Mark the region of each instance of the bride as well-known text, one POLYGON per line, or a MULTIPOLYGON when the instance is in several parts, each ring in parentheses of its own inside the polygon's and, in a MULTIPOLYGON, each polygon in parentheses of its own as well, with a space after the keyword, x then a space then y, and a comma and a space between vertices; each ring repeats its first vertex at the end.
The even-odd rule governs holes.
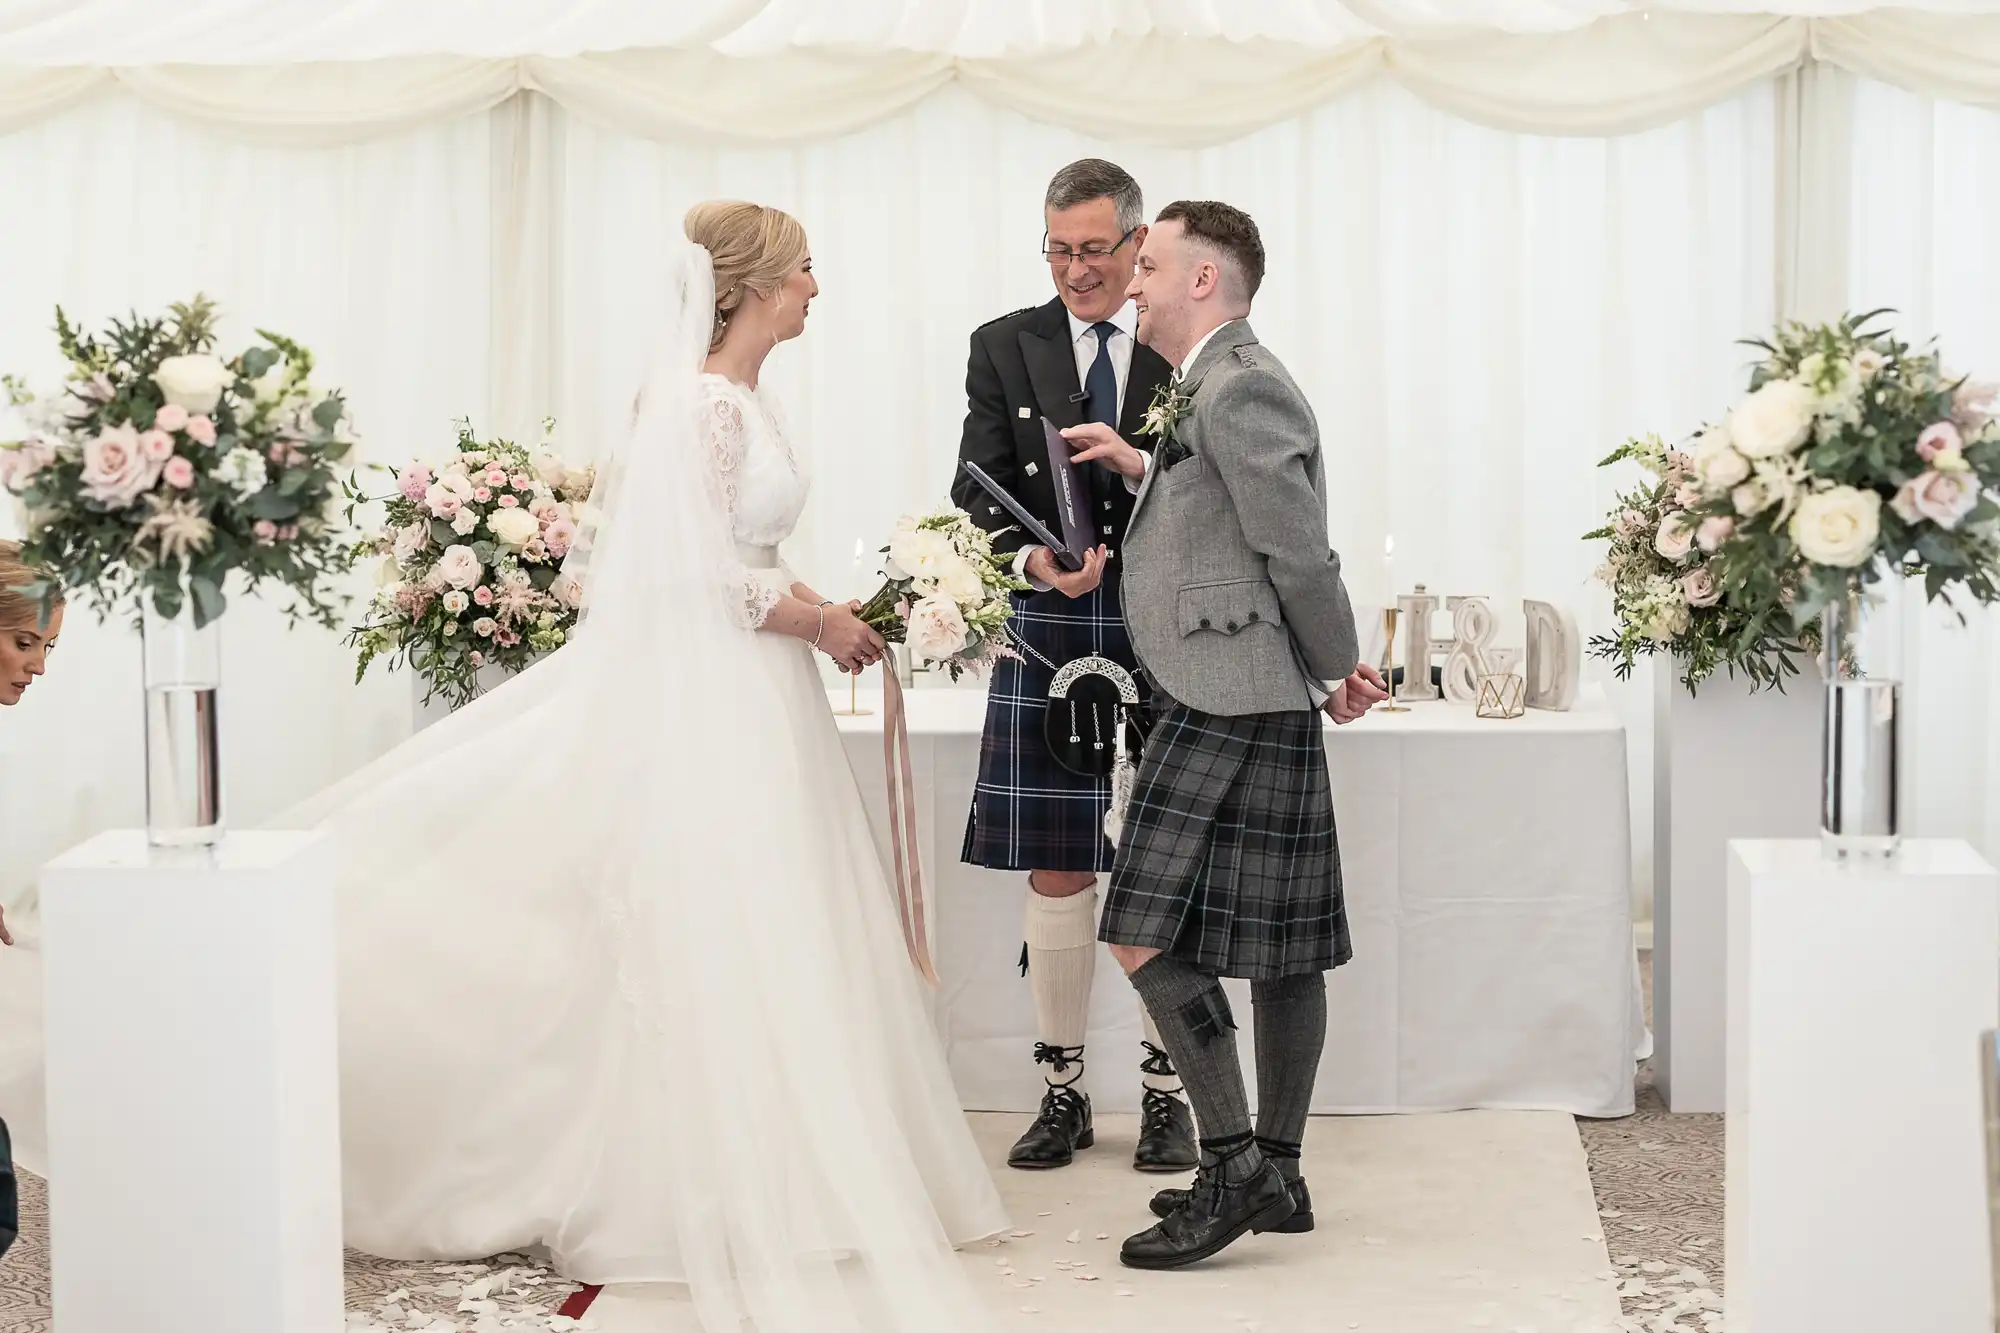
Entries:
POLYGON ((664 347, 638 399, 631 437, 601 472, 598 527, 584 532, 584 620, 575 642, 279 821, 322 830, 339 868, 342 1119, 347 1242, 367 1252, 400 1259, 466 1258, 545 1244, 563 1274, 591 1284, 685 1282, 704 1328, 772 1333, 930 1333, 987 1326, 952 1244, 993 1235, 1008 1224, 947 1075, 811 649, 858 671, 884 650, 850 606, 829 604, 785 570, 776 553, 804 507, 807 485, 759 370, 777 343, 799 336, 816 286, 801 225, 773 208, 713 201, 689 212, 664 347))

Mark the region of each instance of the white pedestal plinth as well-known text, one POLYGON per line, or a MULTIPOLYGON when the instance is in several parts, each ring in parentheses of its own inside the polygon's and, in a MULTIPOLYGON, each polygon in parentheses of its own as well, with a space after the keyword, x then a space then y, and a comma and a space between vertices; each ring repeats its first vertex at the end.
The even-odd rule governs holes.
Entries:
POLYGON ((1750 692, 1747 682, 1718 675, 1691 696, 1679 682, 1680 663, 1663 658, 1656 663, 1654 870, 1654 1067, 1662 1094, 1674 1112, 1721 1112, 1724 1108, 1726 907, 1730 840, 1807 838, 1817 836, 1822 683, 1813 667, 1788 683, 1787 693, 1750 692))
POLYGON ((2000 876, 1962 841, 1911 841, 1895 863, 1844 866, 1822 859, 1816 841, 1732 843, 1729 886, 1726 1225, 1729 1333, 1988 1333, 1992 1330, 1979 1033, 2000 1024, 2000 876))
POLYGON ((57 1333, 335 1333, 344 1325, 333 877, 326 849, 313 834, 233 832, 213 855, 149 853, 142 831, 104 833, 49 865, 42 876, 53 1302, 57 1333))

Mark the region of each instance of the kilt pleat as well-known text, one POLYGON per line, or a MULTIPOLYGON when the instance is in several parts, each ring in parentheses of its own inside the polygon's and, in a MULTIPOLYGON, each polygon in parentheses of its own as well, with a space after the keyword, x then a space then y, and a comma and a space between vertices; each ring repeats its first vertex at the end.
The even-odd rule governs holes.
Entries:
POLYGON ((1148 738, 1103 909, 1099 937, 1110 943, 1161 949, 1210 974, 1258 980, 1329 970, 1350 960, 1352 949, 1344 907, 1336 830, 1319 712, 1300 711, 1220 718, 1175 703, 1167 707, 1148 738))
MULTIPOLYGON (((994 869, 1100 871, 1111 869, 1114 849, 1101 830, 1110 795, 1109 781, 1075 774, 1058 764, 1048 750, 1043 731, 1053 671, 1025 653, 1021 660, 1002 659, 992 673, 978 775, 962 847, 962 861, 994 869)), ((1122 619, 1116 575, 1108 573, 1098 589, 1074 600, 1059 592, 1015 594, 1012 628, 1021 639, 1058 666, 1094 653, 1136 672, 1137 666, 1122 619)))

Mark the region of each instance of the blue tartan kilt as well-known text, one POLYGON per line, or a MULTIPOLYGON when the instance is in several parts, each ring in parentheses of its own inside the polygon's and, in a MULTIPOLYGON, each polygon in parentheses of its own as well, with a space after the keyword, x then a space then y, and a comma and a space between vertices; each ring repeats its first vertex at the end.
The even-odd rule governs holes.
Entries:
MULTIPOLYGON (((992 869, 1109 871, 1115 851, 1101 830, 1110 795, 1109 781, 1077 775, 1059 765, 1046 747, 1044 724, 1053 672, 1025 651, 1019 661, 1004 658, 993 670, 978 775, 963 845, 962 861, 992 869)), ((1090 654, 1102 655, 1137 674, 1137 665, 1122 618, 1116 574, 1108 572, 1098 590, 1074 600, 1059 592, 1015 594, 1011 626, 1016 635, 1057 666, 1090 654)))

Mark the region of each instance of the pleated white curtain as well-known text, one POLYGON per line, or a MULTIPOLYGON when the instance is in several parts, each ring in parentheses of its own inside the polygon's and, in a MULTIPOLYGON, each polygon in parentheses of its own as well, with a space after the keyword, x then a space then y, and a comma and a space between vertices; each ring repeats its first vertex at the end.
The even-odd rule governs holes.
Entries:
MULTIPOLYGON (((458 413, 517 429, 552 412, 567 448, 590 451, 622 422, 661 308, 661 258, 689 203, 715 194, 753 198, 791 209, 807 223, 823 288, 807 337, 771 362, 817 488, 793 555, 828 594, 860 590, 854 544, 876 542, 898 513, 941 497, 955 463, 967 335, 976 324, 1053 294, 1038 249, 1041 191, 1054 168, 1088 152, 1115 157, 1138 175, 1154 207, 1181 196, 1228 198, 1259 218, 1272 257, 1255 324, 1313 397, 1332 456, 1332 527, 1364 603, 1386 591, 1379 553, 1394 534, 1397 582, 1492 596, 1510 614, 1525 594, 1571 603, 1588 629, 1603 626, 1604 600, 1586 580, 1598 556, 1576 538, 1604 513, 1611 484, 1592 464, 1628 433, 1694 422, 1729 395, 1741 375, 1735 339, 1772 318, 1774 99, 1766 86, 1668 128, 1612 140, 1534 138, 1468 126, 1383 81, 1223 148, 1174 150, 1101 141, 1043 125, 951 86, 882 125, 829 142, 789 148, 680 147, 611 132, 536 98, 362 148, 283 151, 228 146, 128 103, 107 102, 0 140, 0 177, 37 207, 0 211, 0 366, 57 372, 46 328, 54 301, 91 320, 207 288, 233 313, 294 332, 322 353, 325 381, 349 389, 375 458, 421 457, 444 449, 458 413)), ((0 714, 0 891, 23 884, 38 861, 96 828, 138 819, 139 698, 132 641, 80 621, 25 707, 0 714)), ((378 675, 356 690, 345 651, 318 630, 284 636, 267 610, 249 609, 229 624, 226 741, 232 817, 253 822, 385 748, 409 729, 408 682, 378 675)), ((1637 810, 1648 804, 1647 693, 1628 689, 1637 810)))
MULTIPOLYGON (((2000 254, 1994 247, 1992 221, 2000 207, 2000 113, 1927 99, 1879 83, 1863 82, 1855 90, 1847 257, 1849 304, 1856 311, 1892 306, 1898 328, 1915 340, 1936 336, 1953 368, 2000 381, 2000 254)), ((1936 606, 1918 617, 1905 658, 1910 671, 1910 753, 1916 758, 1906 791, 1907 826, 1918 835, 1968 838, 1991 859, 2000 859, 2000 614, 1967 606, 1965 626, 1951 610, 1936 606)))

